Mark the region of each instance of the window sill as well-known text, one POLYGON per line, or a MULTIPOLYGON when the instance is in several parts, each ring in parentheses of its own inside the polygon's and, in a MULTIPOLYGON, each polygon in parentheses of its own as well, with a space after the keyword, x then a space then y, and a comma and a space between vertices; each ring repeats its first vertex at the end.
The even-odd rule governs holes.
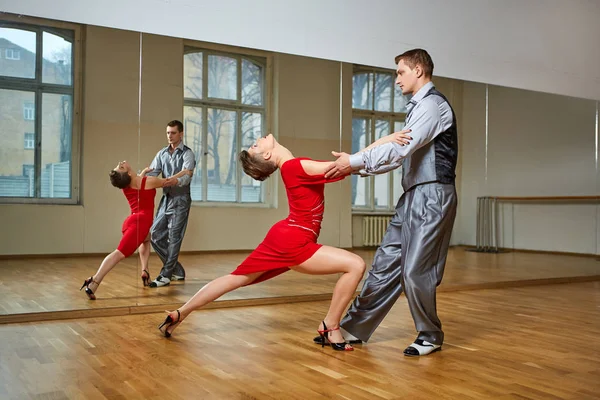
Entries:
POLYGON ((192 207, 211 208, 235 208, 268 209, 273 209, 277 208, 275 205, 266 203, 246 203, 224 202, 212 202, 196 201, 192 201, 192 207))
POLYGON ((82 204, 76 200, 72 199, 58 199, 36 198, 12 198, 4 197, 0 199, 0 206, 9 205, 31 205, 58 206, 81 206, 82 204))
POLYGON ((395 215, 395 211, 386 211, 382 210, 382 211, 361 210, 352 210, 352 215, 355 216, 391 216, 395 215))

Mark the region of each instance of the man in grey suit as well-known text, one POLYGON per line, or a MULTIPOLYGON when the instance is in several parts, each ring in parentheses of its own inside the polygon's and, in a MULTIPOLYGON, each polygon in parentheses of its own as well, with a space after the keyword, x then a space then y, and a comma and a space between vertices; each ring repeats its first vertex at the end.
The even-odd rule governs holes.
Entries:
POLYGON ((410 129, 413 140, 406 146, 390 142, 351 155, 333 152, 338 158, 325 177, 335 177, 357 172, 366 175, 385 173, 402 166, 402 184, 405 192, 397 203, 396 212, 374 257, 373 264, 360 294, 353 302, 341 324, 345 338, 355 342, 367 341, 404 290, 418 335, 414 342, 403 351, 405 356, 422 356, 440 350, 444 337, 436 306, 436 288, 441 283, 457 206, 457 196, 455 188, 455 171, 458 154, 458 143, 456 119, 452 108, 445 97, 436 90, 432 82, 433 62, 425 50, 415 49, 396 56, 397 74, 396 82, 404 95, 413 94, 408 106, 405 129, 410 129))
POLYGON ((169 145, 158 152, 150 166, 151 171, 147 175, 156 176, 162 173, 163 177, 167 178, 163 187, 163 193, 151 231, 151 244, 163 263, 163 268, 155 280, 150 283, 149 287, 160 287, 169 285, 172 280, 185 280, 185 271, 178 259, 179 253, 187 225, 191 201, 190 188, 191 176, 187 175, 177 178, 171 178, 184 169, 194 171, 196 162, 193 151, 183 144, 184 130, 181 121, 174 120, 167 124, 166 132, 169 145))

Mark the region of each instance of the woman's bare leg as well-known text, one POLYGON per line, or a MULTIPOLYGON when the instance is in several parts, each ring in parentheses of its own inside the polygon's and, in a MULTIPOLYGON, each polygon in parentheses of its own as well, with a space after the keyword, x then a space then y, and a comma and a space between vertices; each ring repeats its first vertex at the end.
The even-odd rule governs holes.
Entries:
POLYGON ((121 261, 126 257, 118 250, 116 250, 106 256, 100 266, 96 273, 93 277, 93 282, 88 287, 95 293, 99 285, 107 274, 121 261))
MULTIPOLYGON (((215 300, 223 295, 240 287, 250 284, 264 272, 258 272, 253 274, 243 275, 234 275, 230 274, 215 279, 204 286, 189 300, 181 307, 179 308, 180 316, 179 322, 183 321, 191 312, 215 300)), ((173 321, 178 321, 178 316, 177 312, 168 312, 173 321)), ((171 325, 167 332, 171 333, 178 325, 178 323, 171 325)))
MULTIPOLYGON (((354 296, 358 285, 364 274, 366 267, 364 260, 359 256, 348 251, 333 247, 327 246, 322 246, 311 258, 300 265, 292 268, 294 270, 302 273, 311 274, 327 274, 342 273, 334 289, 332 299, 329 310, 324 319, 328 329, 332 329, 339 328, 342 315, 351 300, 354 296)), ((344 338, 339 330, 331 332, 328 337, 332 342, 339 343, 344 342, 344 338)), ((323 330, 322 325, 318 329, 323 330)))
POLYGON ((139 247, 138 250, 140 258, 141 270, 143 276, 145 270, 148 275, 148 278, 150 278, 149 269, 150 241, 150 235, 148 235, 144 241, 139 247))

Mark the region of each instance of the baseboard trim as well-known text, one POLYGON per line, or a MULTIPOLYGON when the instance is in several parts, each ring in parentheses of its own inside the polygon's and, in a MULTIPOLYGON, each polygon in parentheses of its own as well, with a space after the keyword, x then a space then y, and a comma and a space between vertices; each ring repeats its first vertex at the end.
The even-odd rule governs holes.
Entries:
MULTIPOLYGON (((145 314, 157 313, 161 313, 167 310, 173 310, 183 305, 183 303, 163 303, 165 304, 113 307, 98 309, 87 309, 56 311, 0 315, 0 324, 34 322, 58 320, 87 318, 108 317, 145 314)), ((328 294, 322 294, 260 298, 232 300, 224 300, 213 302, 202 308, 204 309, 214 309, 238 307, 259 306, 280 304, 331 300, 332 294, 328 294)))
MULTIPOLYGON (((22 323, 76 319, 121 316, 160 313, 180 307, 184 303, 168 303, 164 304, 117 307, 98 309, 86 309, 15 314, 7 315, 0 315, 0 324, 22 323)), ((442 285, 438 288, 438 292, 451 292, 493 289, 500 289, 547 285, 591 282, 600 281, 600 275, 565 277, 523 280, 490 282, 485 283, 469 284, 442 285)), ((327 301, 332 298, 332 293, 322 294, 289 296, 232 300, 225 300, 213 302, 202 308, 204 309, 217 309, 237 307, 260 306, 306 302, 327 301)))
MULTIPOLYGON (((23 259, 59 258, 69 258, 92 257, 104 257, 109 253, 58 253, 56 254, 0 254, 0 260, 23 259)), ((188 251, 184 251, 180 252, 180 255, 204 255, 221 254, 225 253, 229 254, 244 253, 248 253, 255 249, 238 249, 228 250, 210 250, 188 251)), ((137 251, 129 257, 138 257, 137 251)), ((152 249, 151 254, 156 254, 152 249)))
MULTIPOLYGON (((564 252, 555 251, 535 250, 514 248, 498 247, 499 253, 507 253, 514 252, 519 253, 542 254, 554 255, 575 256, 587 257, 591 258, 600 257, 600 254, 588 253, 564 252)), ((453 247, 463 248, 468 251, 474 251, 477 249, 476 246, 464 245, 457 245, 453 247)), ((494 252, 489 252, 490 254, 494 254, 494 252)))
MULTIPOLYGON (((58 254, 0 254, 0 260, 21 259, 59 258, 95 257, 104 257, 108 253, 62 253, 58 254)), ((600 257, 600 254, 550 251, 523 249, 517 249, 502 247, 497 248, 503 253, 514 252, 540 254, 565 255, 572 256, 595 257, 600 257)), ((236 254, 249 253, 255 249, 224 249, 222 250, 205 250, 183 251, 179 255, 195 255, 230 254, 236 254)), ((351 251, 354 250, 376 250, 379 246, 355 246, 353 247, 341 247, 345 250, 351 251)), ((474 246, 466 245, 451 245, 450 248, 462 248, 471 251, 477 248, 474 246)), ((129 257, 138 257, 136 253, 129 257)), ((150 254, 155 254, 153 250, 150 254)))

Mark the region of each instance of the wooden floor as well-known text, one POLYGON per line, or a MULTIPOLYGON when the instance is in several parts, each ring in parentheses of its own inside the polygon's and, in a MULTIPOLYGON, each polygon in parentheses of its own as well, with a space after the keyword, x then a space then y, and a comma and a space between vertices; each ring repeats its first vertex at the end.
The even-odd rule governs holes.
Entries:
POLYGON ((401 298, 368 344, 358 346, 354 352, 337 352, 311 344, 315 329, 327 308, 328 302, 320 302, 198 311, 191 315, 170 340, 163 338, 155 328, 164 315, 156 314, 9 325, 0 325, 0 398, 65 399, 87 398, 96 399, 447 399, 599 399, 600 393, 600 282, 449 292, 438 294, 438 310, 444 325, 446 340, 442 351, 422 358, 403 358, 402 349, 414 339, 414 330, 405 299, 401 298))
MULTIPOLYGON (((96 271, 103 257, 89 257, 10 259, 0 260, 0 287, 2 291, 0 298, 0 315, 69 310, 82 310, 183 303, 208 281, 230 272, 247 256, 246 252, 192 255, 182 255, 180 259, 187 271, 187 278, 185 282, 172 283, 169 287, 155 289, 143 288, 139 276, 138 258, 132 257, 119 264, 105 279, 97 293, 99 299, 91 302, 79 289, 84 279, 96 271)), ((600 279, 600 263, 596 258, 572 255, 556 255, 514 252, 497 254, 475 253, 459 247, 450 249, 445 275, 440 291, 494 287, 507 287, 525 284, 532 281, 544 284, 548 280, 579 277, 600 279)), ((221 300, 270 298, 285 296, 330 294, 338 276, 310 276, 290 272, 266 282, 238 290, 224 296, 221 300)), ((374 254, 373 250, 355 250, 370 265, 374 254)), ((159 259, 153 255, 150 262, 151 273, 154 278, 159 270, 159 259)))

